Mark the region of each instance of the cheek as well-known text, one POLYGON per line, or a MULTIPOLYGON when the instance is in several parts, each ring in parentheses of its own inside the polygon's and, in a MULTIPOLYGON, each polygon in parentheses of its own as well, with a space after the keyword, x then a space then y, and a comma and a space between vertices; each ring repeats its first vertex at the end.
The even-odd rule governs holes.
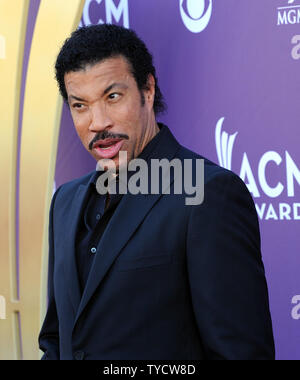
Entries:
POLYGON ((88 118, 83 116, 84 115, 74 115, 72 114, 73 123, 75 127, 75 129, 79 137, 82 141, 83 142, 85 141, 89 133, 89 122, 88 118))
POLYGON ((134 129, 133 122, 136 126, 137 120, 138 122, 141 118, 142 111, 141 100, 139 96, 134 96, 133 98, 129 98, 121 104, 119 104, 116 108, 112 108, 111 111, 111 116, 115 122, 121 122, 124 124, 128 124, 128 125, 133 127, 134 129))

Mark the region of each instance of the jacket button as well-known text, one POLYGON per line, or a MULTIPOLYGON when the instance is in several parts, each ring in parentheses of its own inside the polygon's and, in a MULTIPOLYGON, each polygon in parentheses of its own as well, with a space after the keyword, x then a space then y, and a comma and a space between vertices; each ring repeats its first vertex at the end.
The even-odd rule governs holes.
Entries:
POLYGON ((74 356, 75 360, 83 360, 85 355, 86 354, 82 351, 79 351, 75 352, 74 356))

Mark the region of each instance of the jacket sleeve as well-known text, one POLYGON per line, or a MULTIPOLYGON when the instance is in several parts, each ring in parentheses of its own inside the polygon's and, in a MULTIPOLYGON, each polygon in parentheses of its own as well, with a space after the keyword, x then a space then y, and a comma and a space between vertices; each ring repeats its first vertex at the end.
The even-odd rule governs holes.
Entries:
POLYGON ((199 332, 207 359, 242 360, 273 360, 275 356, 271 317, 269 310, 269 300, 264 268, 260 248, 260 235, 257 215, 253 201, 246 186, 239 177, 227 170, 214 176, 205 186, 205 199, 202 205, 192 207, 188 228, 187 241, 187 263, 192 302, 199 332))
POLYGON ((39 336, 39 347, 44 353, 41 360, 59 360, 59 325, 56 308, 53 284, 54 264, 54 249, 53 226, 53 219, 54 205, 56 197, 60 188, 59 188, 54 195, 51 204, 49 218, 49 253, 48 276, 48 306, 46 316, 41 330, 39 336))

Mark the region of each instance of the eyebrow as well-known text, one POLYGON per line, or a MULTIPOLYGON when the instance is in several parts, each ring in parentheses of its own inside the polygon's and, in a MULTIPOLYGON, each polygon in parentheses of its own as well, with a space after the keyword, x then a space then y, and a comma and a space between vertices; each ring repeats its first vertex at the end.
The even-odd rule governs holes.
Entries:
POLYGON ((73 99, 79 101, 86 101, 83 99, 75 96, 75 95, 71 95, 70 94, 69 99, 73 99))
POLYGON ((112 84, 104 90, 103 95, 105 95, 113 89, 113 88, 118 87, 125 89, 129 88, 128 87, 126 84, 122 83, 117 83, 117 82, 112 84))

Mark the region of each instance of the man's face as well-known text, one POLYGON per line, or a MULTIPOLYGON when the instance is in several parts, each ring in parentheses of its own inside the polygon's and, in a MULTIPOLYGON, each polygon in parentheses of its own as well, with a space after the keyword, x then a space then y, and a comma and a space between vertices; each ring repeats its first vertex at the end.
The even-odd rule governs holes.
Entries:
POLYGON ((127 60, 121 56, 104 60, 94 65, 87 65, 84 70, 70 72, 65 75, 65 84, 72 116, 77 133, 84 146, 96 160, 112 159, 117 168, 123 166, 127 162, 119 162, 119 151, 126 151, 128 161, 138 156, 145 146, 157 132, 157 127, 153 107, 155 83, 153 77, 149 76, 148 89, 143 91, 144 103, 142 105, 142 95, 132 74, 127 60))

